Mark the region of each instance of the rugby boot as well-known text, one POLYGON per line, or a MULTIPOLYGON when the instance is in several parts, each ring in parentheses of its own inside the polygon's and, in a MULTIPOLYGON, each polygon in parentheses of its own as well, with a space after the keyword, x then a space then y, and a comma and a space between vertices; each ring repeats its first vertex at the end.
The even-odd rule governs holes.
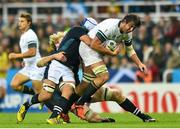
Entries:
POLYGON ((156 119, 155 119, 150 116, 146 114, 143 114, 143 120, 142 118, 143 122, 156 122, 156 119))
POLYGON ((54 118, 50 118, 46 120, 47 124, 52 124, 50 125, 59 124, 64 124, 68 123, 63 120, 61 123, 61 116, 59 114, 58 116, 54 118))
POLYGON ((67 112, 67 114, 66 114, 62 113, 61 112, 60 117, 60 118, 64 121, 62 122, 71 123, 70 118, 67 112))
POLYGON ((28 102, 27 102, 23 104, 20 108, 17 114, 17 123, 22 122, 24 119, 27 111, 29 107, 26 106, 28 102))

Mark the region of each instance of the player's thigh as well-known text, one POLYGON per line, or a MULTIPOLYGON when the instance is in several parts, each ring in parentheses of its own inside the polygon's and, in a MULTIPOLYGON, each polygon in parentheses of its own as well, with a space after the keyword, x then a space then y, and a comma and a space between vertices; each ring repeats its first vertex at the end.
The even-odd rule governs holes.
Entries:
POLYGON ((36 93, 40 93, 40 92, 42 89, 42 81, 36 80, 32 80, 33 89, 34 89, 36 93))
POLYGON ((4 87, 0 86, 0 98, 4 98, 6 94, 6 89, 4 87))
POLYGON ((77 86, 76 86, 75 90, 78 95, 82 95, 92 80, 94 80, 95 76, 95 75, 92 70, 90 66, 89 67, 85 67, 84 64, 82 64, 83 68, 83 79, 79 85, 77 86))
POLYGON ((88 83, 84 81, 83 80, 80 84, 75 87, 75 90, 76 94, 77 94, 81 96, 85 91, 89 84, 90 83, 88 83))
POLYGON ((39 94, 38 99, 40 102, 45 101, 46 101, 52 98, 56 84, 54 82, 47 79, 44 79, 43 82, 43 87, 39 94))
POLYGON ((61 82, 59 86, 61 92, 63 97, 67 98, 68 100, 69 98, 74 92, 75 86, 75 82, 73 81, 67 81, 65 82, 61 82))
POLYGON ((23 74, 19 73, 17 73, 13 78, 11 82, 11 85, 14 87, 18 86, 30 80, 31 79, 27 76, 23 74))

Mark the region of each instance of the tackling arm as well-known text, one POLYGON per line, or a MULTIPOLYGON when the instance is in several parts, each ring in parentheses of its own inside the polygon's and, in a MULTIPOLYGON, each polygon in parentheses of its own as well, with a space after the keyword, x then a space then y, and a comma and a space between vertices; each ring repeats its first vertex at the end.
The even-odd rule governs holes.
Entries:
POLYGON ((54 56, 52 55, 48 56, 42 58, 37 62, 37 66, 40 67, 46 66, 48 63, 54 59, 54 56))
POLYGON ((46 66, 49 62, 55 59, 60 61, 65 62, 67 60, 65 56, 63 55, 66 53, 62 52, 58 52, 60 53, 49 55, 51 56, 47 56, 42 58, 37 62, 37 66, 40 67, 46 66))

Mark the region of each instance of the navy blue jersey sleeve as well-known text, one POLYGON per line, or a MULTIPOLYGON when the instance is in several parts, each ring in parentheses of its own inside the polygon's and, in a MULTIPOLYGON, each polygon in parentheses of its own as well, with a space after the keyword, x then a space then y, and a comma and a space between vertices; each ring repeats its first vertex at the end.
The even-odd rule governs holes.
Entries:
POLYGON ((73 38, 77 39, 80 39, 81 36, 86 35, 87 35, 87 30, 81 27, 76 27, 72 28, 72 34, 73 32, 75 37, 73 38))

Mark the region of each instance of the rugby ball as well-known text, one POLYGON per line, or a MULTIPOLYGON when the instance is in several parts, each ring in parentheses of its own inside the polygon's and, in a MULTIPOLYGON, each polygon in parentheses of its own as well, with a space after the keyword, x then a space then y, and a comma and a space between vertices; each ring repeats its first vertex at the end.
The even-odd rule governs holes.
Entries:
POLYGON ((113 51, 116 49, 117 45, 117 43, 113 40, 108 40, 106 41, 105 42, 105 47, 110 50, 113 51))

